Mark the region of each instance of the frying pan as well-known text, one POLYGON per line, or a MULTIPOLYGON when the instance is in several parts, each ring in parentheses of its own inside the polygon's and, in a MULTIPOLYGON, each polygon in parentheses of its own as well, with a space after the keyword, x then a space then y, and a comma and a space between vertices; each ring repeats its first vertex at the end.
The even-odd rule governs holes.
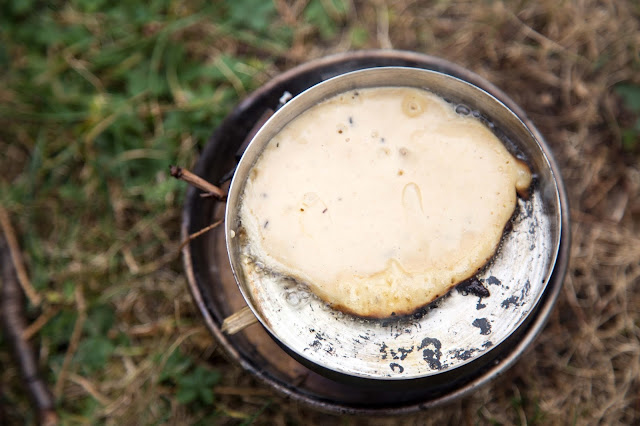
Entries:
POLYGON ((266 331, 288 354, 313 371, 337 381, 365 386, 401 389, 419 388, 453 383, 488 366, 519 339, 534 315, 552 275, 560 247, 563 219, 558 180, 537 133, 526 124, 524 118, 486 91, 464 80, 438 71, 400 67, 378 67, 341 74, 311 87, 289 101, 264 124, 250 142, 235 171, 228 195, 225 216, 225 229, 227 252, 234 275, 244 299, 266 331), (268 143, 285 125, 312 106, 334 95, 356 89, 382 86, 407 86, 427 89, 441 96, 453 104, 463 106, 487 124, 513 155, 525 161, 535 175, 529 199, 518 198, 516 211, 493 259, 474 278, 474 284, 483 286, 489 293, 456 289, 412 315, 382 319, 363 319, 331 309, 303 285, 275 274, 265 274, 249 266, 239 233, 243 230, 238 215, 242 191, 253 166, 268 143))

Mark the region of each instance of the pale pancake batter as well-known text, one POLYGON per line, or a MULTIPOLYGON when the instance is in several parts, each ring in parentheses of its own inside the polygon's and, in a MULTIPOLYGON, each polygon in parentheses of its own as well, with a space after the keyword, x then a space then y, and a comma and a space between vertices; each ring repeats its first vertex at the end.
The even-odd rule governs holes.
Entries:
POLYGON ((429 92, 413 88, 382 87, 347 92, 314 106, 296 118, 271 140, 253 168, 243 192, 240 213, 241 226, 246 230, 246 250, 254 260, 269 269, 305 283, 321 298, 337 309, 366 317, 385 317, 409 313, 443 295, 454 285, 474 275, 493 255, 516 205, 516 191, 525 192, 532 181, 529 169, 509 153, 501 142, 483 123, 472 117, 456 114, 453 106, 429 92))

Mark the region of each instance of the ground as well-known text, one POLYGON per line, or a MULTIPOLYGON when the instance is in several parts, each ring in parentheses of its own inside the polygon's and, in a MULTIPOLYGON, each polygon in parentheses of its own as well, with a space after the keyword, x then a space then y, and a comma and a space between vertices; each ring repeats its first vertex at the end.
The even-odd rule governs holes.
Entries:
MULTIPOLYGON (((39 304, 27 302, 27 313, 41 374, 55 396, 56 410, 63 424, 212 424, 633 424, 640 421, 640 6, 636 1, 503 1, 499 2, 311 0, 283 1, 240 0, 225 2, 155 0, 140 2, 14 0, 0 6, 0 203, 12 223, 39 304), (398 418, 340 418, 293 404, 257 383, 238 366, 228 362, 204 326, 188 292, 178 252, 180 216, 186 186, 168 177, 168 164, 193 165, 212 131, 243 97, 279 73, 312 58, 362 48, 396 48, 440 56, 486 77, 520 104, 547 139, 559 164, 569 193, 573 236, 570 266, 558 304, 532 347, 504 377, 450 406, 398 418)), ((0 414, 9 425, 37 422, 5 334, 0 334, 0 414)))

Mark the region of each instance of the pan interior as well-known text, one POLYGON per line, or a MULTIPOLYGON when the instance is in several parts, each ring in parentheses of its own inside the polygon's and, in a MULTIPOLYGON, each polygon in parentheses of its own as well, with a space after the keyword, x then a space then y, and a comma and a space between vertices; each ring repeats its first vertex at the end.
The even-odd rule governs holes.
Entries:
POLYGON ((547 160, 535 139, 518 117, 490 95, 474 86, 452 77, 435 72, 408 68, 377 68, 345 74, 315 86, 292 100, 268 121, 253 139, 239 165, 229 193, 226 222, 227 246, 233 270, 245 299, 260 321, 277 340, 292 352, 311 363, 339 373, 373 379, 404 379, 424 377, 449 371, 481 357, 508 337, 521 325, 535 307, 547 284, 558 250, 561 218, 556 183, 547 160), (278 276, 266 274, 242 266, 243 256, 239 238, 231 238, 240 231, 237 212, 243 187, 252 166, 270 139, 287 123, 312 105, 335 94, 359 88, 381 86, 408 86, 426 88, 454 103, 463 105, 488 120, 509 150, 529 164, 535 176, 531 197, 527 200, 519 199, 510 230, 505 234, 500 248, 493 260, 476 278, 489 290, 490 297, 479 297, 454 290, 416 315, 378 320, 362 319, 333 310, 301 285, 278 276))

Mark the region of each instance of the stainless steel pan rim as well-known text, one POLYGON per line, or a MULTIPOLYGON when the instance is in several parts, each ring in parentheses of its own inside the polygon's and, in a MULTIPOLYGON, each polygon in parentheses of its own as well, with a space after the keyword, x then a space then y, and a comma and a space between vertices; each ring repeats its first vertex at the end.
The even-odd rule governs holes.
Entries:
MULTIPOLYGON (((266 330, 294 356, 306 365, 338 378, 353 377, 373 381, 403 381, 422 378, 434 378, 445 373, 452 373, 480 359, 489 359, 492 353, 502 342, 523 325, 538 303, 550 278, 559 248, 562 217, 556 180, 546 155, 534 136, 520 118, 494 97, 475 86, 445 74, 413 68, 391 67, 357 71, 341 75, 311 88, 294 98, 266 123, 253 139, 239 164, 231 186, 226 213, 226 241, 233 272, 245 299, 266 330), (362 352, 351 347, 347 359, 355 359, 356 369, 353 363, 344 368, 344 358, 337 362, 331 358, 310 356, 310 348, 318 341, 321 348, 327 341, 326 333, 303 344, 292 344, 273 323, 273 319, 263 316, 271 303, 263 300, 257 306, 247 289, 244 276, 239 266, 238 250, 231 235, 237 230, 237 207, 240 193, 249 170, 270 138, 288 122, 311 105, 336 93, 352 89, 381 85, 415 85, 425 87, 457 102, 461 102, 491 119, 513 144, 512 148, 532 162, 539 179, 530 203, 521 201, 519 221, 509 235, 519 236, 513 242, 507 241, 499 254, 482 279, 498 294, 512 296, 498 300, 498 314, 511 306, 524 307, 511 316, 511 322, 500 338, 490 341, 491 345, 467 345, 457 349, 442 343, 441 339, 416 331, 410 338, 412 345, 405 344, 406 339, 393 348, 382 341, 370 347, 378 350, 380 368, 367 371, 358 370, 357 365, 362 363, 362 352), (507 281, 503 274, 498 279, 494 269, 506 253, 518 246, 522 246, 523 242, 538 245, 545 258, 543 264, 538 265, 537 283, 530 283, 527 290, 521 282, 516 295, 506 283, 500 291, 489 282, 491 277, 501 282, 507 281), (541 219, 549 231, 539 240, 528 241, 525 234, 531 230, 524 227, 540 224, 541 219), (416 356, 419 367, 411 371, 403 361, 421 351, 430 356, 416 356), (449 357, 442 357, 445 350, 453 351, 449 357)), ((438 317, 437 313, 450 308, 454 312, 466 309, 470 298, 453 293, 435 309, 419 319, 389 324, 400 334, 395 339, 404 334, 398 327, 415 327, 419 331, 428 319, 438 317)), ((334 317, 334 325, 342 323, 342 330, 360 327, 366 329, 372 325, 350 317, 330 312, 326 315, 334 317)), ((378 321, 373 335, 379 334, 382 323, 378 321)), ((470 325, 482 331, 480 325, 470 325)), ((478 305, 489 301, 481 300, 478 305)))

